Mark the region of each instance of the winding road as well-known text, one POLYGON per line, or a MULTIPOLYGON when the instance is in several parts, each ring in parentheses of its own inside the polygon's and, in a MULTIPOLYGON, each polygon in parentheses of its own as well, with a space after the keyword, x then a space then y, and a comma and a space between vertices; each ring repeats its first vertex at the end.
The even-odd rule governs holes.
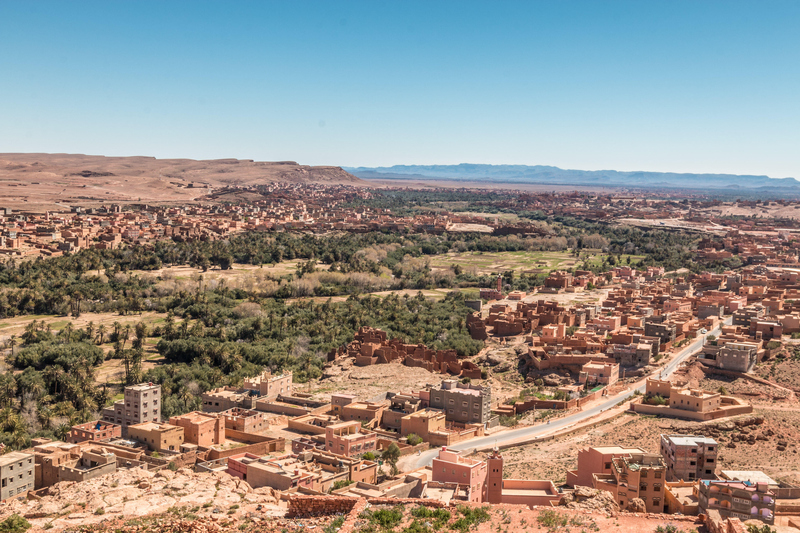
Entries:
MULTIPOLYGON (((632 396, 636 391, 645 392, 645 378, 635 384, 635 388, 631 389, 609 398, 604 402, 583 411, 558 419, 551 420, 550 424, 542 424, 505 431, 489 436, 475 438, 463 441, 447 448, 456 451, 462 451, 474 448, 486 448, 493 445, 500 445, 523 441, 535 436, 541 436, 573 426, 597 415, 613 407, 632 396)), ((648 377, 659 376, 665 378, 672 374, 683 361, 700 349, 706 337, 710 335, 718 335, 722 325, 730 325, 733 317, 728 317, 715 328, 707 333, 699 337, 675 355, 666 366, 653 373, 648 377)), ((432 464, 432 459, 438 455, 439 449, 437 448, 422 453, 416 457, 416 461, 407 463, 417 469, 432 464)))

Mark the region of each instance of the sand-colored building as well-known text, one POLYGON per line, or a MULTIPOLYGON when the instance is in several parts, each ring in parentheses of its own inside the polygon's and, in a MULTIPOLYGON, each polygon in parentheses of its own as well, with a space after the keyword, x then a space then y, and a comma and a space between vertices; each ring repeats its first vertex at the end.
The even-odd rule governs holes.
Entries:
POLYGON ((215 445, 224 445, 226 441, 226 435, 225 431, 226 427, 225 420, 223 416, 196 411, 185 414, 171 417, 169 421, 171 425, 183 428, 183 442, 194 444, 203 447, 208 448, 215 445))
POLYGON ((133 425, 128 427, 128 437, 147 445, 150 450, 158 452, 167 451, 172 451, 179 452, 184 441, 184 428, 182 427, 169 424, 163 424, 152 422, 145 422, 147 423, 133 425))

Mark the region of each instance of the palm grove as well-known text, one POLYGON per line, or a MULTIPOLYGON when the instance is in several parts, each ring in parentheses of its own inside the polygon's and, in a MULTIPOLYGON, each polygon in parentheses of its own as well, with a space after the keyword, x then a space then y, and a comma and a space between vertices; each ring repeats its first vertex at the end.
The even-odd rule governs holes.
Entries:
MULTIPOLYGON (((379 298, 368 293, 375 290, 490 286, 494 277, 465 272, 457 266, 445 271, 431 269, 429 257, 452 251, 572 250, 579 259, 582 249, 601 248, 611 257, 625 253, 645 256, 635 266, 654 264, 707 268, 689 259, 695 238, 679 233, 608 227, 587 221, 542 221, 542 233, 535 237, 499 237, 475 234, 341 234, 321 236, 287 233, 249 233, 222 241, 182 243, 160 242, 150 249, 135 246, 113 251, 90 249, 52 259, 0 264, 0 319, 34 314, 78 317, 85 313, 114 313, 120 321, 75 328, 69 320, 56 331, 45 320, 31 319, 22 333, 6 339, 6 371, 0 375, 0 442, 15 449, 28 446, 33 436, 63 438, 73 424, 95 419, 102 407, 110 404, 123 385, 147 380, 161 384, 164 396, 162 411, 164 417, 200 408, 202 392, 221 386, 240 384, 243 377, 256 374, 263 368, 292 370, 298 383, 319 378, 327 352, 349 342, 360 326, 378 327, 407 342, 424 343, 435 349, 455 349, 460 356, 474 355, 483 344, 470 338, 465 326, 468 309, 463 292, 453 291, 441 300, 426 299, 420 294, 379 298), (256 269, 251 281, 235 284, 204 280, 202 271, 230 268, 234 264, 267 265, 299 259, 296 271, 278 275, 256 269), (146 272, 173 265, 194 265, 201 273, 189 281, 146 272), (124 370, 122 380, 95 379, 101 364, 116 358, 124 370), (148 346, 154 349, 162 364, 143 371, 148 346), (332 301, 331 296, 348 296, 344 301, 332 301)), ((542 283, 543 274, 519 275, 505 273, 506 287, 525 290, 542 283)), ((584 265, 601 271, 610 264, 584 265)))

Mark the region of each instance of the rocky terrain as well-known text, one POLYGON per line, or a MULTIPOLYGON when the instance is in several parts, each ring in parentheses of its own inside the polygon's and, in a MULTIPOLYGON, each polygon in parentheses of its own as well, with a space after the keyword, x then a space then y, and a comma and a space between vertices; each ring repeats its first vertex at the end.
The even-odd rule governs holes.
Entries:
POLYGON ((278 505, 276 494, 269 488, 252 489, 247 483, 224 473, 195 473, 185 468, 177 471, 163 470, 156 473, 138 469, 124 470, 81 483, 61 482, 47 489, 41 497, 13 500, 0 504, 0 522, 15 514, 25 518, 36 528, 56 531, 95 524, 146 517, 167 513, 179 518, 205 517, 216 523, 223 518, 229 521, 256 518, 260 521, 283 516, 286 509, 278 505))
POLYGON ((361 180, 337 167, 315 167, 300 165, 294 162, 261 162, 250 160, 224 159, 219 160, 159 159, 148 157, 109 157, 74 154, 0 154, 0 203, 5 207, 35 211, 59 208, 63 209, 64 204, 77 203, 81 205, 140 202, 148 203, 193 201, 217 194, 227 187, 285 182, 341 184, 361 184, 361 180))

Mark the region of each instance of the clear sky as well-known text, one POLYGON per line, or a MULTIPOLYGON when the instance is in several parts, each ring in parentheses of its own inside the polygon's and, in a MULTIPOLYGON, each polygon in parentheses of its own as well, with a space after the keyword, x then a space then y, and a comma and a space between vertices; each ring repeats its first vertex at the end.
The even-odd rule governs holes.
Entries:
POLYGON ((0 0, 0 152, 61 152, 207 159, 229 157, 352 166, 477 163, 546 164, 564 168, 736 173, 800 178, 800 1, 535 1, 311 2, 288 0, 278 2, 120 1, 89 2, 0 0))

